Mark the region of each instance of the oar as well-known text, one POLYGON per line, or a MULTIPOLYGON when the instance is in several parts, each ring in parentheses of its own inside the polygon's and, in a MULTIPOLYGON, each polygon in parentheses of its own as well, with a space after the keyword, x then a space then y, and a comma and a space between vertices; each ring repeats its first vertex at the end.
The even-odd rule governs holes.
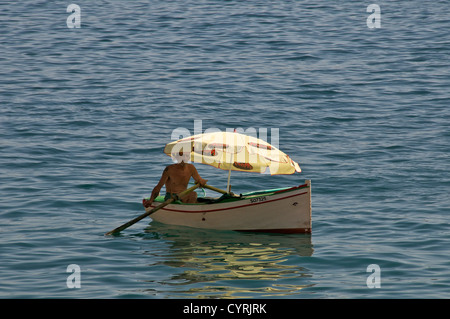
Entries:
POLYGON ((219 193, 226 194, 231 194, 233 196, 238 196, 231 192, 228 192, 224 190, 208 185, 204 185, 203 187, 215 191, 219 193))
POLYGON ((202 187, 215 191, 219 193, 225 194, 229 192, 226 191, 212 186, 206 185, 205 185, 202 187))
MULTIPOLYGON (((110 235, 118 233, 139 221, 171 203, 175 200, 174 198, 170 198, 158 206, 143 214, 124 224, 105 234, 106 235, 110 235)), ((178 195, 179 198, 182 198, 189 193, 193 191, 200 186, 198 185, 200 184, 195 184, 195 185, 180 193, 178 195)))

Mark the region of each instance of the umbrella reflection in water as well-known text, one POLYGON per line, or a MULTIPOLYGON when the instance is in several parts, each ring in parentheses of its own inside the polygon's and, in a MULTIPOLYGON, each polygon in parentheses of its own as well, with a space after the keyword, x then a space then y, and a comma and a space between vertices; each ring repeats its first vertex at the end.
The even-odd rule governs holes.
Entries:
MULTIPOLYGON (((149 240, 155 240, 154 235, 159 240, 164 239, 170 246, 166 252, 164 266, 177 270, 175 275, 165 278, 159 279, 157 283, 172 287, 169 292, 173 297, 206 298, 228 298, 269 297, 289 296, 299 294, 303 288, 313 286, 308 280, 312 275, 309 270, 300 266, 298 261, 303 257, 310 257, 313 253, 313 246, 311 242, 311 235, 288 235, 250 234, 237 234, 233 232, 221 231, 195 230, 185 227, 171 226, 153 222, 146 230, 149 240)), ((150 251, 144 253, 153 256, 150 251)))

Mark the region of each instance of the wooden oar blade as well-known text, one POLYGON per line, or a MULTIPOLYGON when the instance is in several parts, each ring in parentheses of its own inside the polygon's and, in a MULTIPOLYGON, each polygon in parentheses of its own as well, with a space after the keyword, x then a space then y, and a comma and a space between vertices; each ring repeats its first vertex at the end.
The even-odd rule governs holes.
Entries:
MULTIPOLYGON (((174 198, 170 198, 163 203, 159 205, 151 210, 139 216, 120 226, 116 228, 109 232, 105 233, 105 235, 111 235, 116 234, 129 227, 139 221, 155 212, 171 203, 175 200, 174 198)), ((182 192, 178 195, 180 198, 195 190, 195 189, 199 187, 199 184, 195 184, 195 185, 188 189, 182 192)))
POLYGON ((141 220, 167 205, 174 201, 173 197, 172 199, 169 199, 165 202, 149 211, 118 227, 111 231, 106 233, 105 235, 111 235, 116 234, 141 220))

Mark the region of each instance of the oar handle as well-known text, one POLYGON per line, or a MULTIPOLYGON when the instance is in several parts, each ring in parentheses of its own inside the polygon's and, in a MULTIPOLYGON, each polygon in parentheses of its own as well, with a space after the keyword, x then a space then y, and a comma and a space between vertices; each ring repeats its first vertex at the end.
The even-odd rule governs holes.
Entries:
POLYGON ((220 193, 225 194, 229 192, 226 191, 221 189, 208 185, 204 185, 203 187, 217 192, 220 193))
MULTIPOLYGON (((106 233, 105 235, 110 235, 118 233, 139 221, 171 203, 175 200, 174 198, 170 198, 160 205, 143 214, 116 228, 111 231, 106 233)), ((193 191, 200 186, 198 185, 200 184, 195 184, 195 185, 180 193, 177 195, 181 198, 193 191)))
POLYGON ((204 185, 203 187, 217 192, 223 194, 231 194, 233 196, 237 196, 234 193, 230 192, 228 192, 224 190, 208 185, 204 185))

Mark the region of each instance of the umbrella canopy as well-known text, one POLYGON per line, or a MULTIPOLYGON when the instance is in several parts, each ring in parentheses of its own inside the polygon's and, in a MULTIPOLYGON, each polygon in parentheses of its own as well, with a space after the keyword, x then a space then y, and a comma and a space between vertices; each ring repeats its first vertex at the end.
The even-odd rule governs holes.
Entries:
POLYGON ((190 153, 190 160, 195 163, 200 163, 210 165, 223 170, 255 172, 274 175, 285 174, 292 174, 296 172, 301 172, 300 166, 287 155, 268 143, 260 139, 250 136, 234 132, 215 132, 195 135, 166 144, 163 152, 171 157, 181 151, 184 153, 190 153))

